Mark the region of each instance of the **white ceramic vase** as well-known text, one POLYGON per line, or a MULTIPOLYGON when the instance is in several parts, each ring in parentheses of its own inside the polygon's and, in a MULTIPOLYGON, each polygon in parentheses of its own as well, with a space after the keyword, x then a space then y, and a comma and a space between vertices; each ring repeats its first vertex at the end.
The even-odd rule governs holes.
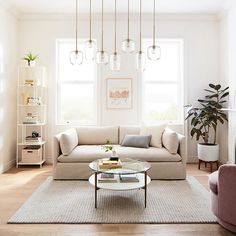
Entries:
POLYGON ((35 67, 36 63, 36 61, 29 61, 29 67, 35 67))
POLYGON ((208 145, 203 143, 201 144, 202 143, 198 144, 198 159, 203 160, 201 161, 212 162, 217 161, 219 158, 219 146, 218 144, 212 145, 214 144, 208 144, 208 145))
POLYGON ((118 156, 114 147, 113 146, 111 157, 118 157, 118 156))

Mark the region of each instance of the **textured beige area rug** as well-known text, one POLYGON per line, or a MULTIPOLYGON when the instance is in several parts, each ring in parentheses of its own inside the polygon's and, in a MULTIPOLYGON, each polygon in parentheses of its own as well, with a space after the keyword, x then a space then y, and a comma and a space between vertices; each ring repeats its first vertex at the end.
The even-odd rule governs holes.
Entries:
POLYGON ((71 224, 94 223, 215 223, 216 219, 211 212, 210 207, 210 193, 193 177, 188 177, 188 180, 174 181, 152 181, 148 188, 147 209, 144 208, 144 190, 123 191, 117 192, 106 190, 98 190, 98 208, 94 209, 94 188, 86 181, 55 181, 51 178, 47 179, 9 220, 8 223, 67 223, 71 224))

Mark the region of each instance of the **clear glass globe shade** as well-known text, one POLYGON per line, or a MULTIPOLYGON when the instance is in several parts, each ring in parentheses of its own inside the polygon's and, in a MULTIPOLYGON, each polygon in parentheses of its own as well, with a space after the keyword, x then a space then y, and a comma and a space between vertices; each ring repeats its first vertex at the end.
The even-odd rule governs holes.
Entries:
POLYGON ((103 51, 99 51, 98 53, 97 51, 96 58, 96 63, 99 64, 104 64, 104 65, 108 64, 109 60, 109 57, 107 52, 103 51))
POLYGON ((142 71, 146 70, 145 69, 146 63, 146 56, 144 52, 140 51, 137 53, 136 54, 136 66, 137 70, 142 71))
POLYGON ((110 69, 113 71, 119 71, 120 69, 121 62, 121 58, 119 54, 115 53, 114 53, 110 55, 110 69))
POLYGON ((70 52, 70 63, 73 65, 81 65, 83 62, 83 52, 81 51, 74 51, 70 52))
POLYGON ((96 44, 94 40, 87 40, 85 43, 85 56, 86 60, 93 60, 95 56, 95 54, 96 44))
POLYGON ((161 57, 161 48, 159 46, 153 45, 151 46, 149 46, 147 50, 148 58, 148 59, 153 60, 159 60, 161 57))
POLYGON ((126 40, 122 41, 122 51, 126 53, 133 53, 135 50, 135 45, 136 47, 135 43, 136 42, 130 39, 124 39, 126 40))

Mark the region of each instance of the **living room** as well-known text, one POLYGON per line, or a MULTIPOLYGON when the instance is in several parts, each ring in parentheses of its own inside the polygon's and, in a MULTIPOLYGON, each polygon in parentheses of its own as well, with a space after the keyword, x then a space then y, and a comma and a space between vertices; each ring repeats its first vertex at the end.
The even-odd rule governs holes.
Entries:
MULTIPOLYGON (((120 1, 96 0, 50 1, 0 0, 0 90, 1 94, 0 109, 0 152, 1 212, 0 235, 76 235, 80 234, 143 235, 212 235, 233 235, 236 230, 234 199, 236 192, 224 189, 228 205, 221 206, 209 179, 216 181, 217 174, 225 168, 235 168, 225 172, 235 174, 236 102, 236 68, 234 64, 236 57, 235 39, 236 13, 236 4, 234 0, 168 0, 124 0, 120 1), (128 165, 140 179, 138 183, 129 183, 128 187, 117 185, 118 190, 134 190, 116 192, 116 187, 101 187, 107 183, 97 185, 102 171, 92 162, 105 157, 121 161, 121 169, 128 165), (209 115, 210 131, 206 133, 207 124, 201 128, 194 118, 197 108, 207 106, 217 109, 209 115), (44 192, 51 185, 61 198, 60 208, 69 207, 64 212, 54 208, 56 204, 51 192, 44 192), (91 199, 85 201, 83 197, 67 195, 81 187, 91 199), (201 156, 205 146, 211 154, 217 149, 216 158, 201 156), (38 152, 41 160, 34 163, 28 161, 29 155, 38 152), (176 198, 184 198, 172 205, 162 202, 161 191, 163 198, 172 202, 176 198), (214 212, 216 202, 229 213, 214 212), (72 210, 77 208, 91 213, 78 216, 72 210), (64 201, 69 196, 72 201, 81 200, 74 206, 64 201), (195 186, 197 195, 189 189, 188 185, 195 186), (83 160, 75 161, 77 155, 84 155, 83 160), (73 156, 69 156, 76 148, 82 148, 73 156), (221 99, 217 104, 208 102, 217 98, 221 99), (67 187, 70 191, 63 197, 63 192, 67 187), (26 138, 37 142, 28 144, 26 138), (41 196, 45 201, 45 206, 39 200, 41 196), (180 189, 179 194, 175 194, 175 189, 180 189), (212 120, 212 113, 218 117, 212 120), (200 145, 205 142, 213 145, 200 145), (183 210, 180 205, 187 205, 183 210), (144 159, 146 154, 150 159, 144 159), (139 161, 135 163, 126 160, 139 161)), ((117 174, 119 167, 108 173, 113 176, 132 175, 128 171, 117 174)))

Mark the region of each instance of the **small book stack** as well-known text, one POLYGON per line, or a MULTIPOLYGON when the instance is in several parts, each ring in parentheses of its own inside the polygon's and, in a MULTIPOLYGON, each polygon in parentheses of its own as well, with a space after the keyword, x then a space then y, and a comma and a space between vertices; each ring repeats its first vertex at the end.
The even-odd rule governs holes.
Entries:
POLYGON ((102 174, 98 175, 98 182, 103 183, 116 183, 117 181, 117 179, 116 179, 114 174, 108 173, 100 173, 102 174))
POLYGON ((130 175, 126 174, 122 174, 121 176, 120 174, 120 182, 123 183, 130 183, 139 182, 139 180, 135 174, 128 174, 130 175))
POLYGON ((116 160, 114 159, 112 159, 108 158, 109 159, 103 159, 99 161, 99 168, 102 169, 113 169, 120 168, 122 167, 122 163, 121 163, 120 159, 117 158, 116 160))
POLYGON ((42 141, 41 137, 25 136, 27 137, 25 139, 27 143, 41 142, 42 141))

